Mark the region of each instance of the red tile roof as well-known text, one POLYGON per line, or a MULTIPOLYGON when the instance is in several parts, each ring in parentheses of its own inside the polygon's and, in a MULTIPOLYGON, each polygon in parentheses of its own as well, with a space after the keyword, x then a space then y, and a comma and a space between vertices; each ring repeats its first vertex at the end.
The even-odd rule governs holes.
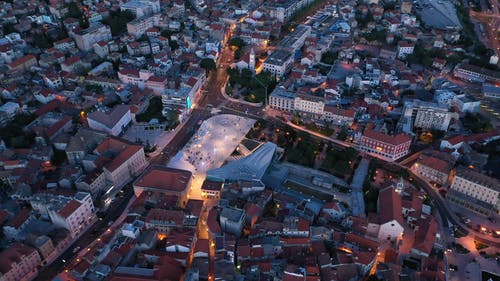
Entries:
POLYGON ((146 218, 146 222, 151 223, 157 223, 161 222, 163 223, 167 222, 172 223, 179 227, 183 225, 184 214, 183 211, 177 210, 152 209, 151 209, 148 214, 146 218))
POLYGON ((15 216, 12 220, 8 225, 14 228, 18 228, 22 226, 28 219, 29 218, 31 213, 31 209, 26 208, 22 210, 21 211, 16 217, 15 216))
POLYGON ((27 62, 33 59, 37 60, 36 59, 35 55, 29 54, 13 61, 9 64, 9 67, 14 68, 27 62))
POLYGON ((378 200, 379 208, 380 224, 382 224, 395 220, 403 227, 404 221, 402 215, 402 202, 401 198, 394 188, 389 187, 380 191, 378 200))
POLYGON ((24 255, 24 259, 31 254, 36 251, 34 248, 25 245, 21 243, 15 243, 15 244, 0 252, 0 273, 4 274, 10 271, 13 263, 19 263, 24 255))
POLYGON ((65 218, 67 218, 77 210, 82 204, 74 199, 73 199, 60 210, 58 211, 59 215, 65 218))
POLYGON ((435 236, 438 229, 438 225, 434 217, 431 216, 426 219, 418 221, 418 230, 416 231, 414 240, 412 248, 413 248, 425 253, 430 254, 435 241, 435 236))
POLYGON ((101 155, 109 151, 117 154, 114 158, 107 162, 104 166, 108 171, 113 172, 122 165, 129 159, 138 152, 143 149, 143 147, 115 137, 109 137, 101 143, 95 150, 101 155))
POLYGON ((364 137, 384 142, 388 144, 395 145, 400 145, 411 141, 410 137, 406 134, 402 133, 397 135, 392 136, 384 134, 384 133, 377 132, 370 129, 368 129, 364 131, 363 136, 364 137))
POLYGON ((193 174, 189 171, 172 168, 165 167, 161 166, 152 166, 149 170, 142 175, 139 179, 134 182, 134 186, 148 188, 157 189, 163 191, 184 192, 188 187, 188 185, 192 175, 193 174))

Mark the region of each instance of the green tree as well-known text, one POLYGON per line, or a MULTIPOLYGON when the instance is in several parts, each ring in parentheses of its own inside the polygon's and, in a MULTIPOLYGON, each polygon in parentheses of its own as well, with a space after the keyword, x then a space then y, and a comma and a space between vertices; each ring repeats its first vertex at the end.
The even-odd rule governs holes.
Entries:
POLYGON ((207 77, 208 76, 209 72, 216 69, 216 64, 214 60, 209 58, 205 58, 201 60, 200 65, 201 68, 205 69, 206 73, 207 77))
POLYGON ((110 27, 112 35, 115 36, 124 33, 126 30, 126 24, 134 19, 135 19, 135 15, 131 12, 127 10, 125 11, 117 10, 119 11, 111 11, 109 17, 103 20, 102 22, 110 27))
POLYGON ((237 49, 242 49, 245 45, 245 44, 244 40, 238 37, 234 37, 229 40, 229 45, 232 46, 239 48, 237 49))
POLYGON ((179 45, 177 41, 175 40, 169 40, 169 46, 173 52, 174 51, 177 50, 179 47, 179 45))
POLYGON ((338 57, 338 52, 333 52, 329 51, 322 54, 321 61, 323 63, 331 65, 334 64, 338 57))
POLYGON ((67 15, 66 13, 66 18, 70 17, 73 18, 79 19, 83 14, 81 10, 76 2, 70 2, 65 5, 65 6, 68 10, 67 15))

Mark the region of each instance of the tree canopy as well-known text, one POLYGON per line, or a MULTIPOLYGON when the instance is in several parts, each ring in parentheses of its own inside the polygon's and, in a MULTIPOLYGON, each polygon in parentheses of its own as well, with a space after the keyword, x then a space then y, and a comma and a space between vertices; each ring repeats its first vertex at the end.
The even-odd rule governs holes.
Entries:
POLYGON ((209 72, 216 69, 216 64, 214 60, 209 58, 205 58, 201 60, 200 65, 201 68, 205 69, 207 76, 209 72))

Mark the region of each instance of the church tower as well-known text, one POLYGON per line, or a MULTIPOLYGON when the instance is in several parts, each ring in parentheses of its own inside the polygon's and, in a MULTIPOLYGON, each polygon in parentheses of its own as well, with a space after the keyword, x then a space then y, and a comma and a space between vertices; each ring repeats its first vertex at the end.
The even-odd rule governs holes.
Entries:
POLYGON ((250 70, 253 72, 255 72, 255 55, 254 50, 252 47, 250 52, 248 65, 250 70))

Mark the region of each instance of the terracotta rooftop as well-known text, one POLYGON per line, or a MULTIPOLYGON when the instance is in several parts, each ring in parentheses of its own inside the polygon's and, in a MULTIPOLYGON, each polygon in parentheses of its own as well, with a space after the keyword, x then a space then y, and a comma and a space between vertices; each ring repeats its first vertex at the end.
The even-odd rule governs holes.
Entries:
POLYGON ((424 165, 433 169, 441 172, 447 174, 449 174, 452 168, 452 167, 451 163, 445 161, 438 158, 422 155, 418 162, 420 165, 424 165))
POLYGON ((98 145, 95 150, 98 154, 102 155, 107 153, 111 153, 115 155, 109 160, 105 161, 104 167, 109 171, 112 172, 114 171, 122 165, 135 154, 142 149, 142 146, 130 143, 130 142, 114 137, 109 137, 98 145))
POLYGON ((74 199, 73 199, 64 207, 58 212, 61 217, 67 218, 77 210, 82 204, 74 199))
POLYGON ((430 254, 435 241, 435 236, 438 229, 438 225, 434 217, 430 216, 430 217, 424 220, 419 220, 418 224, 418 229, 415 233, 415 236, 412 248, 413 248, 425 253, 430 254))
POLYGON ((184 217, 184 215, 183 211, 177 210, 152 209, 151 209, 148 214, 146 218, 146 222, 151 223, 159 223, 163 224, 165 222, 173 223, 177 226, 182 226, 184 217))
POLYGON ((406 134, 402 133, 394 136, 392 136, 368 129, 364 131, 363 136, 364 137, 384 142, 385 143, 393 145, 400 145, 411 141, 410 137, 406 134))
POLYGON ((391 186, 380 191, 378 200, 379 208, 380 224, 382 224, 395 220, 403 227, 404 221, 402 215, 402 200, 399 194, 391 186))
POLYGON ((134 186, 148 188, 153 189, 157 189, 160 191, 165 191, 182 192, 188 188, 188 184, 193 174, 189 171, 183 170, 154 165, 138 179, 134 182, 134 186))

